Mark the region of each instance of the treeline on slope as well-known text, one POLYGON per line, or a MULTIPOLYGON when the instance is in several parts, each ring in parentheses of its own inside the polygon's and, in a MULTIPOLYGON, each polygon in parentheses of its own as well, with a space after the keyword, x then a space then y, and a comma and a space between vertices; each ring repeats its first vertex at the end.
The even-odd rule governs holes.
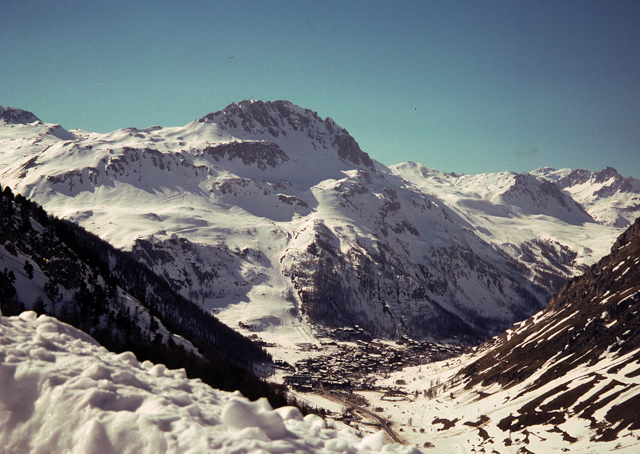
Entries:
MULTIPOLYGON (((32 302, 17 301, 14 272, 0 270, 0 301, 4 315, 15 315, 27 308, 49 314, 86 332, 112 352, 132 351, 139 359, 162 363, 171 368, 184 368, 190 378, 198 378, 215 388, 231 391, 238 390, 251 399, 266 396, 274 407, 293 404, 300 406, 286 392, 286 388, 265 383, 246 369, 255 364, 271 362, 271 357, 264 349, 222 323, 213 316, 175 292, 169 284, 135 259, 129 252, 121 251, 75 224, 49 215, 37 204, 0 186, 0 242, 10 254, 17 258, 18 251, 38 265, 47 281, 44 286, 48 301, 39 298, 32 302), (185 338, 198 348, 200 355, 178 344, 171 336, 165 344, 159 333, 158 319, 170 332, 185 338), (150 312, 148 326, 143 326, 136 310, 132 313, 125 296, 120 289, 135 298, 150 312), (63 294, 65 289, 74 291, 73 296, 63 294)), ((33 278, 34 268, 27 258, 24 269, 29 278, 33 278)))

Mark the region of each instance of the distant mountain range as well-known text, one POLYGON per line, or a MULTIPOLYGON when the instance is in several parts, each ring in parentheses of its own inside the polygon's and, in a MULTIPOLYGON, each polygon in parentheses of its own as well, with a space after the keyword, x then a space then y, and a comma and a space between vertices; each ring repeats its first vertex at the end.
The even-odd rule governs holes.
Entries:
POLYGON ((350 135, 335 122, 287 102, 242 101, 181 127, 126 128, 102 135, 45 123, 28 111, 0 107, 0 182, 45 207, 52 214, 75 222, 117 247, 130 250, 181 294, 213 312, 228 325, 245 332, 257 332, 266 340, 306 341, 318 328, 358 325, 379 338, 406 335, 416 338, 478 340, 499 332, 545 307, 552 294, 606 254, 617 236, 640 214, 640 181, 622 177, 611 167, 599 172, 541 169, 525 174, 507 172, 469 176, 443 173, 412 162, 387 167, 371 159, 350 135))

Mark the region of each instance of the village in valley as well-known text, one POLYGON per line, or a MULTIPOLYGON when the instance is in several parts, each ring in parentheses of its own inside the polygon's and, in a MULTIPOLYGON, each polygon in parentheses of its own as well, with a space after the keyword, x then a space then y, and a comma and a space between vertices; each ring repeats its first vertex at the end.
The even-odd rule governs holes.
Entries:
POLYGON ((407 379, 395 379, 404 369, 430 365, 460 356, 465 350, 459 343, 440 344, 415 341, 403 336, 396 342, 374 339, 359 326, 350 327, 315 331, 316 342, 298 343, 295 348, 283 348, 276 344, 263 342, 257 335, 252 336, 255 342, 262 343, 274 356, 273 374, 270 379, 286 385, 296 397, 315 407, 333 420, 367 432, 384 429, 390 441, 404 442, 400 433, 404 430, 421 430, 405 424, 397 427, 385 412, 391 407, 399 407, 402 401, 412 401, 435 398, 447 389, 447 384, 438 381, 427 382, 424 389, 408 389, 407 379))
MULTIPOLYGON (((275 359, 274 367, 280 380, 294 391, 304 393, 325 393, 329 391, 340 391, 348 393, 366 390, 380 390, 387 392, 403 393, 401 384, 391 389, 376 384, 378 378, 388 377, 393 372, 401 371, 407 367, 423 365, 460 355, 464 348, 458 344, 439 344, 415 341, 403 336, 397 343, 372 339, 359 326, 351 328, 342 328, 323 331, 320 343, 299 343, 296 354, 301 358, 294 361, 289 360, 275 359)), ((268 348, 273 344, 265 344, 268 348)))

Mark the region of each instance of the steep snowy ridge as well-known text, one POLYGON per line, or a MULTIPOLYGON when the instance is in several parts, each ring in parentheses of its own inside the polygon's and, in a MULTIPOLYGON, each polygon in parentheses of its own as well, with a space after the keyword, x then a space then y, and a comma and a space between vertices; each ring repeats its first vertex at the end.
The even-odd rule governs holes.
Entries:
POLYGON ((413 163, 388 168, 371 160, 348 133, 332 121, 286 101, 242 101, 181 127, 126 128, 106 134, 69 131, 39 122, 0 126, 0 181, 59 216, 74 221, 118 247, 135 250, 139 257, 183 294, 215 312, 225 323, 263 329, 262 338, 282 339, 285 332, 294 343, 300 326, 360 324, 376 336, 450 337, 461 336, 472 339, 497 332, 541 309, 563 282, 605 254, 621 227, 599 224, 555 182, 535 176, 510 173, 462 176, 432 171, 413 163))
POLYGON ((526 382, 527 386, 520 391, 520 396, 528 396, 529 402, 498 424, 503 430, 522 431, 531 426, 560 425, 571 414, 590 422, 592 441, 615 441, 623 430, 640 431, 640 390, 637 378, 640 373, 640 315, 640 218, 615 243, 610 254, 591 267, 585 274, 568 282, 552 299, 547 309, 530 319, 515 326, 497 339, 479 358, 463 370, 462 374, 469 380, 467 387, 480 384, 485 387, 497 383, 506 388, 526 382))
POLYGON ((596 221, 606 224, 624 228, 631 224, 640 214, 640 181, 631 177, 623 177, 614 168, 608 167, 600 171, 592 172, 584 169, 580 169, 571 171, 567 169, 559 170, 548 168, 539 169, 531 173, 555 183, 583 205, 596 221))
POLYGON ((565 196, 560 189, 553 183, 546 181, 541 181, 532 175, 526 174, 518 174, 513 176, 514 180, 513 185, 506 191, 502 195, 502 199, 508 204, 520 207, 522 210, 534 215, 545 215, 552 216, 567 223, 583 224, 589 222, 594 222, 585 209, 569 197, 565 196))
MULTIPOLYGON (((492 364, 485 373, 482 360, 468 370, 473 382, 499 381, 506 384, 520 381, 529 376, 542 364, 556 376, 562 375, 575 366, 584 362, 593 362, 606 352, 620 356, 640 347, 640 320, 637 316, 640 300, 640 218, 616 241, 610 254, 591 267, 582 275, 569 281, 551 300, 548 307, 540 314, 515 326, 498 339, 490 351, 501 356, 500 364, 492 364), (514 362, 519 365, 517 373, 505 374, 506 370, 513 369, 514 362), (561 369, 553 370, 553 365, 557 365, 561 369), (564 361, 568 357, 573 357, 572 361, 564 361)), ((539 379, 538 385, 545 384, 544 376, 539 379)))

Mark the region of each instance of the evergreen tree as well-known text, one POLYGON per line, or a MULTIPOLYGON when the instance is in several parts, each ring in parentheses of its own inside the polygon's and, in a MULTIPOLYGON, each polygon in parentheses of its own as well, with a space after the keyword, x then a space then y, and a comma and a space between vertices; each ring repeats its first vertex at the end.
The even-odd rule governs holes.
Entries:
POLYGON ((40 315, 42 314, 46 314, 46 310, 47 308, 45 303, 41 296, 38 296, 34 304, 33 309, 36 313, 40 315))
POLYGON ((27 260, 26 260, 23 268, 27 275, 27 276, 31 281, 34 277, 34 268, 32 264, 27 260))
POLYGON ((47 296, 52 302, 56 302, 60 300, 60 292, 57 283, 54 278, 50 278, 44 285, 44 289, 47 296))
POLYGON ((15 281, 14 277, 13 282, 6 267, 4 272, 0 273, 0 304, 2 308, 2 312, 5 316, 14 315, 18 313, 17 303, 15 298, 17 293, 13 284, 15 281))

